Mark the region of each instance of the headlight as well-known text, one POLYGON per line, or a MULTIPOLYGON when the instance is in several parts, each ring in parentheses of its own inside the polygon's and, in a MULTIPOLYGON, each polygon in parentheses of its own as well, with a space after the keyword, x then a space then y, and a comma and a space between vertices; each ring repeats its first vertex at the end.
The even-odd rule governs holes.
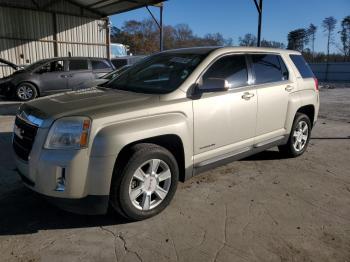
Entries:
POLYGON ((90 130, 91 124, 91 120, 86 117, 67 117, 56 120, 50 129, 49 133, 44 146, 47 149, 75 149, 86 148, 88 145, 88 141, 90 130))

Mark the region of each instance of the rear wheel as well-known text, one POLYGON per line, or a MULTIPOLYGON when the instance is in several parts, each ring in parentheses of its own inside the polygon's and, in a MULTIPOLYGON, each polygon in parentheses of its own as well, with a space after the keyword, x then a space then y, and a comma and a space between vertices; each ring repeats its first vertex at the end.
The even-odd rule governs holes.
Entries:
POLYGON ((119 213, 125 217, 132 220, 142 220, 160 213, 170 202, 176 191, 179 174, 178 165, 173 155, 165 148, 152 144, 138 144, 130 149, 130 157, 123 167, 116 167, 111 186, 111 196, 110 198, 112 207, 119 213))
POLYGON ((311 123, 309 117, 306 115, 301 113, 297 113, 294 120, 291 133, 289 137, 288 141, 286 145, 279 146, 279 151, 285 155, 289 157, 296 157, 303 154, 305 152, 309 142, 311 133, 311 123))
POLYGON ((33 84, 29 83, 22 83, 18 85, 16 89, 16 96, 19 100, 24 101, 28 101, 33 99, 37 97, 38 94, 36 88, 33 84))

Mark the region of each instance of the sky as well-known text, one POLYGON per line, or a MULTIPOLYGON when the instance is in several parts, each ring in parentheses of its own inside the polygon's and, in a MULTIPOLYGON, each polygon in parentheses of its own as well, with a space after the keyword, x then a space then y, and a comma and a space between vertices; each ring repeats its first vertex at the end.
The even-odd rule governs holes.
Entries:
MULTIPOLYGON (((232 37, 234 45, 238 45, 238 37, 248 33, 257 34, 257 30, 258 14, 253 0, 169 0, 164 3, 164 7, 163 20, 165 25, 174 25, 184 23, 188 24, 196 35, 202 36, 208 33, 213 33, 220 32, 226 38, 232 37)), ((338 21, 336 32, 340 31, 340 22, 345 16, 350 15, 350 0, 263 0, 263 5, 262 38, 282 42, 287 44, 287 35, 289 31, 299 28, 307 28, 311 22, 318 27, 315 44, 315 51, 326 51, 326 40, 321 25, 324 18, 330 16, 334 16, 338 21)), ((148 11, 144 8, 112 16, 111 19, 113 26, 121 27, 124 21, 132 19, 139 20, 150 18, 148 11)), ((335 33, 335 41, 340 44, 340 38, 338 33, 335 33)), ((158 16, 158 8, 151 8, 152 11, 158 16)), ((338 50, 333 46, 331 50, 333 53, 338 50)))

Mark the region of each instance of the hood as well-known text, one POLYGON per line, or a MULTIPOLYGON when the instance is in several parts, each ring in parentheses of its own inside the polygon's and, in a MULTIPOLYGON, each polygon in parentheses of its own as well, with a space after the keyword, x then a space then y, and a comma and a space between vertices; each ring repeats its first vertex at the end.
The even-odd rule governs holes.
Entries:
POLYGON ((15 70, 17 70, 21 68, 21 67, 11 62, 4 59, 0 58, 0 63, 1 63, 5 64, 9 66, 15 70))
POLYGON ((91 88, 68 92, 34 100, 23 105, 20 109, 28 112, 32 112, 39 117, 46 119, 49 118, 54 119, 66 116, 78 115, 91 117, 92 119, 113 114, 146 108, 151 104, 159 102, 159 95, 152 95, 136 93, 119 90, 96 87, 91 88))

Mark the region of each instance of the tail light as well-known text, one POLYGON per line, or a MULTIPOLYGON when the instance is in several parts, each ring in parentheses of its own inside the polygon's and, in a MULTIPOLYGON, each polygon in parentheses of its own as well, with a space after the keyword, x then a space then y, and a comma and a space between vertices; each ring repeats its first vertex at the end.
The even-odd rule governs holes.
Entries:
POLYGON ((315 77, 314 76, 315 88, 317 91, 319 90, 318 79, 315 77))

